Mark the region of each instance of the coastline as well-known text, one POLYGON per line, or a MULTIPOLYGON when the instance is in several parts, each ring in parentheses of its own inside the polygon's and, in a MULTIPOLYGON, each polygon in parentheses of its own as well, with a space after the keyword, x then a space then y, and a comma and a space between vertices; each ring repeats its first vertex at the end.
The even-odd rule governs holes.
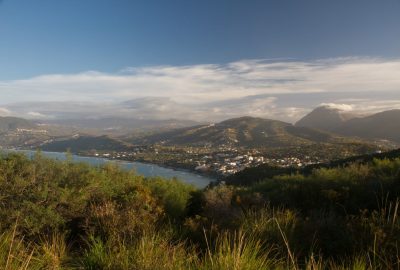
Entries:
MULTIPOLYGON (((152 162, 140 159, 136 160, 125 159, 115 158, 100 157, 100 156, 87 155, 80 153, 71 153, 73 154, 81 157, 100 158, 112 161, 131 162, 142 163, 140 164, 155 165, 168 169, 171 169, 175 171, 184 172, 193 174, 208 178, 213 179, 217 181, 221 180, 222 177, 220 175, 212 173, 202 173, 193 169, 188 169, 188 168, 172 166, 164 163, 152 162)), ((53 152, 56 153, 66 153, 64 152, 53 152)))
MULTIPOLYGON (((208 178, 213 181, 210 182, 217 182, 221 180, 221 177, 216 174, 202 173, 195 170, 190 169, 186 168, 172 166, 163 163, 151 162, 143 160, 133 160, 127 159, 113 158, 98 156, 89 155, 81 153, 74 152, 70 152, 71 154, 79 157, 90 158, 97 158, 110 161, 116 161, 134 163, 142 164, 147 165, 153 165, 179 172, 188 173, 202 177, 208 178)), ((34 152, 38 150, 44 152, 58 154, 65 154, 68 152, 50 151, 45 151, 41 149, 35 149, 37 150, 32 149, 16 148, 4 148, 0 150, 11 151, 29 151, 34 152)))

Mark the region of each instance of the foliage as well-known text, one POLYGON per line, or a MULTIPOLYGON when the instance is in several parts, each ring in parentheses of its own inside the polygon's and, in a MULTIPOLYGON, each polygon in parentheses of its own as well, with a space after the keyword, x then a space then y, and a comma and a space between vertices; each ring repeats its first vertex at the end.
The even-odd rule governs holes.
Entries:
POLYGON ((175 180, 156 178, 147 179, 130 171, 124 171, 112 163, 97 168, 84 164, 46 159, 39 152, 32 160, 20 154, 10 154, 0 157, 0 269, 228 269, 399 269, 400 255, 398 250, 400 238, 399 199, 400 185, 400 159, 378 159, 331 168, 319 168, 305 174, 298 172, 277 175, 271 174, 254 184, 246 186, 220 185, 200 190, 175 180))
POLYGON ((154 195, 162 202, 165 211, 169 217, 175 218, 180 218, 184 217, 187 203, 190 198, 190 194, 195 190, 194 186, 184 184, 176 179, 174 179, 167 181, 161 178, 155 178, 150 180, 147 184, 151 190, 154 195))

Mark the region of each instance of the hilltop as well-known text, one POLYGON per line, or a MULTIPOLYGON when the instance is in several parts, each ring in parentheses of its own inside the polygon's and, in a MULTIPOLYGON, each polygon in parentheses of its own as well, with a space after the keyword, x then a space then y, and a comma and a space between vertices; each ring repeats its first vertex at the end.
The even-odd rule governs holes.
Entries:
POLYGON ((355 116, 346 112, 342 111, 338 109, 327 106, 321 106, 316 108, 311 112, 299 120, 294 126, 301 127, 308 127, 323 130, 334 132, 337 128, 344 124, 348 120, 354 118, 355 116))

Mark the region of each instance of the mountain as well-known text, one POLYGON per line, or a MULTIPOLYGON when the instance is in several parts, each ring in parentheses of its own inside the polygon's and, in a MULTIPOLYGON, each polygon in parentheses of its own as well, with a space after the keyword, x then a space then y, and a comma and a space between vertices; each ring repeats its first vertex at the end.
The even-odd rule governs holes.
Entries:
POLYGON ((357 137, 370 140, 388 140, 396 143, 400 143, 400 110, 394 110, 386 111, 363 117, 351 115, 337 109, 326 107, 318 107, 295 124, 296 127, 307 127, 332 132, 339 135, 357 137))
POLYGON ((400 144, 400 110, 390 110, 371 115, 366 117, 360 118, 355 118, 345 122, 344 124, 338 127, 335 131, 340 134, 348 136, 357 136, 362 138, 373 139, 381 139, 393 141, 400 144))
POLYGON ((77 152, 94 150, 103 151, 123 151, 127 150, 132 146, 129 144, 121 141, 107 136, 100 136, 96 137, 90 136, 74 136, 73 138, 65 139, 59 139, 45 144, 41 146, 41 149, 45 151, 64 152, 68 150, 75 153, 77 152))
POLYGON ((330 143, 341 142, 347 140, 326 132, 304 127, 296 127, 291 124, 280 121, 250 117, 242 117, 227 120, 216 124, 206 125, 201 125, 164 132, 133 139, 131 142, 135 144, 150 144, 159 143, 169 145, 215 146, 222 146, 261 147, 282 147, 306 145, 316 143, 330 143))
POLYGON ((17 131, 15 130, 22 129, 33 129, 37 127, 35 124, 25 119, 14 117, 0 117, 0 132, 17 131))
POLYGON ((338 109, 327 106, 320 106, 315 109, 311 112, 298 121, 294 126, 301 127, 307 127, 312 128, 329 131, 336 131, 336 129, 344 124, 348 120, 355 117, 351 115, 338 109))

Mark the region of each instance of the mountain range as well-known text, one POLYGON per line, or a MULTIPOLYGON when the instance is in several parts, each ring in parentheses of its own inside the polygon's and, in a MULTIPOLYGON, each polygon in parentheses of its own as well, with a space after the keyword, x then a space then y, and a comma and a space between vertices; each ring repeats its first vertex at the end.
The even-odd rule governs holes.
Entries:
POLYGON ((35 147, 39 146, 46 150, 63 151, 68 148, 72 150, 79 149, 122 149, 134 145, 159 144, 170 145, 203 146, 215 147, 220 146, 229 146, 254 148, 261 147, 284 147, 301 146, 322 143, 336 144, 341 143, 367 143, 385 140, 400 145, 400 110, 387 111, 367 116, 362 116, 345 112, 326 106, 322 106, 315 109, 294 124, 274 120, 252 117, 245 117, 235 118, 212 124, 199 124, 193 121, 177 120, 150 120, 115 118, 93 119, 75 119, 51 121, 31 121, 14 117, 0 117, 0 145, 10 147, 35 147))

